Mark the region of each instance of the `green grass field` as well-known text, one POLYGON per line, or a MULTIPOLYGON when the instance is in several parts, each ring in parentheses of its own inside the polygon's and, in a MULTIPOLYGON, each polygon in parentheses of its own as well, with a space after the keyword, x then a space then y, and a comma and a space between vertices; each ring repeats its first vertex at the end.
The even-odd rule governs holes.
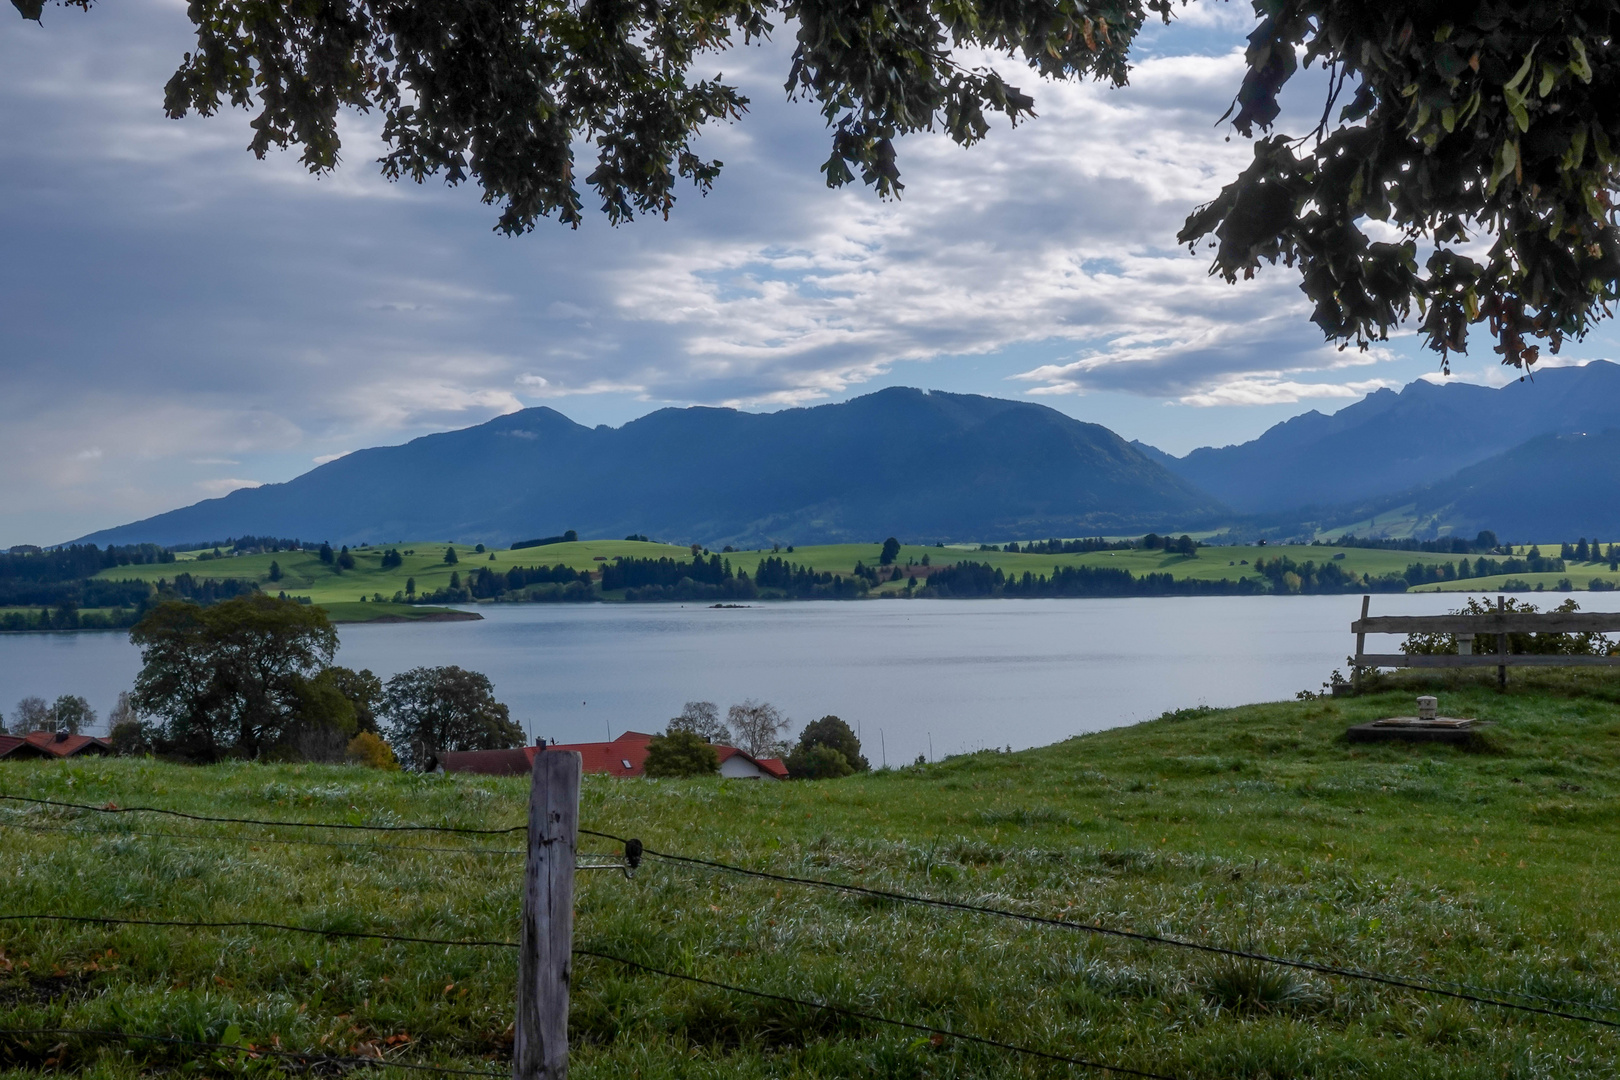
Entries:
MULTIPOLYGON (((1597 1010, 1620 1008, 1620 684, 1537 672, 1501 695, 1460 678, 1360 697, 1193 711, 1024 753, 978 753, 933 765, 821 783, 585 780, 581 824, 677 853, 1425 979, 1563 999, 1597 1010), (1478 748, 1345 745, 1347 724, 1410 709, 1412 692, 1440 684, 1443 710, 1496 722, 1478 748)), ((1183 1078, 1589 1078, 1616 1074, 1612 1030, 1298 972, 1262 977, 1247 965, 1087 934, 807 890, 649 860, 632 881, 613 873, 580 874, 575 943, 672 970, 1183 1078)), ((515 962, 508 951, 316 938, 267 931, 162 929, 0 922, 0 1027, 111 1029, 349 1053, 501 1071, 509 1054, 515 962)), ((344 847, 300 845, 301 832, 0 804, 5 911, 200 920, 256 919, 423 936, 509 940, 515 935, 520 861, 511 838, 425 836, 316 833, 344 847)), ((633 972, 601 959, 580 959, 573 976, 573 1074, 579 1078, 1052 1078, 1100 1074, 633 972)), ((211 814, 316 821, 504 827, 524 821, 526 779, 384 774, 351 767, 228 765, 199 768, 126 760, 0 764, 0 791, 93 804, 157 805, 211 814)), ((220 1054, 200 1065, 193 1050, 77 1037, 0 1038, 4 1075, 278 1074, 278 1065, 220 1054)))
MULTIPOLYGON (((501 573, 512 567, 563 564, 580 570, 600 568, 601 563, 617 556, 690 559, 687 547, 629 541, 582 541, 533 548, 476 553, 472 545, 455 545, 459 561, 454 567, 442 561, 447 544, 411 543, 396 545, 405 558, 402 566, 385 570, 380 566, 386 546, 355 550, 356 569, 340 573, 309 552, 285 552, 110 569, 99 577, 155 581, 184 571, 200 577, 252 579, 267 591, 310 597, 316 604, 359 603, 362 596, 391 598, 413 578, 421 595, 448 586, 452 571, 464 578, 482 566, 501 573), (280 566, 283 578, 273 583, 268 577, 272 561, 280 566)), ((1403 572, 1412 562, 1451 563, 1458 557, 1425 553, 1296 545, 1207 547, 1196 558, 1142 550, 1056 555, 978 551, 976 544, 942 548, 908 545, 901 549, 898 564, 919 563, 926 555, 934 566, 968 560, 989 564, 1010 573, 1050 574, 1055 566, 1114 566, 1139 574, 1168 572, 1177 577, 1209 580, 1259 578, 1252 568, 1256 558, 1325 562, 1342 553, 1341 566, 1350 573, 1377 576, 1403 572)), ((850 573, 858 561, 877 565, 880 544, 801 546, 777 555, 821 571, 850 573)), ((735 568, 752 571, 771 550, 725 553, 735 568)), ((1451 583, 1452 587, 1488 588, 1495 578, 1451 583)), ((886 582, 877 592, 900 592, 904 582, 886 582)), ((1575 583, 1581 589, 1593 574, 1587 573, 1575 583)), ((1607 565, 1593 567, 1607 574, 1607 565)))

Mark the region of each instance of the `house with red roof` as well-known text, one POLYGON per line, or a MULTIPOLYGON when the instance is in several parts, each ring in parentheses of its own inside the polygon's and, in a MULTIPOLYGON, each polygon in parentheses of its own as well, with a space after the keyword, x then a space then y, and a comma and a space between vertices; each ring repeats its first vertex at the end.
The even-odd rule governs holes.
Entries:
POLYGON ((56 759, 80 756, 106 756, 112 753, 109 741, 98 737, 58 732, 35 731, 22 735, 0 735, 0 760, 56 759))
MULTIPOLYGON (((643 776, 645 762, 652 735, 628 731, 611 741, 571 744, 538 745, 506 750, 443 752, 438 755, 438 767, 446 772, 468 772, 489 775, 513 775, 531 773, 533 757, 547 749, 576 751, 581 754, 583 771, 626 778, 643 776)), ((725 778, 782 780, 787 778, 787 768, 778 758, 755 758, 735 747, 713 744, 719 764, 719 774, 725 778)))

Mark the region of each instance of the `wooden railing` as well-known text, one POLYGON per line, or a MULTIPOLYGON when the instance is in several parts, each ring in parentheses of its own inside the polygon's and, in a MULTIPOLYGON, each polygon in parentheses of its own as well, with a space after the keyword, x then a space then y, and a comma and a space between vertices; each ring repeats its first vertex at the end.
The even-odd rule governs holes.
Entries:
POLYGON ((1363 596, 1361 617, 1350 625, 1357 641, 1353 664, 1358 682, 1360 669, 1395 668, 1444 668, 1497 667, 1499 682, 1505 682, 1507 666, 1620 666, 1620 655, 1578 655, 1517 653, 1502 652, 1474 653, 1472 646, 1476 639, 1518 633, 1599 633, 1620 631, 1620 613, 1594 612, 1519 612, 1506 610, 1504 597, 1497 597, 1497 611, 1481 614, 1456 614, 1432 616, 1368 616, 1370 596, 1363 596), (1459 654, 1369 653, 1365 651, 1365 636, 1370 633, 1405 634, 1421 633, 1458 635, 1459 654))

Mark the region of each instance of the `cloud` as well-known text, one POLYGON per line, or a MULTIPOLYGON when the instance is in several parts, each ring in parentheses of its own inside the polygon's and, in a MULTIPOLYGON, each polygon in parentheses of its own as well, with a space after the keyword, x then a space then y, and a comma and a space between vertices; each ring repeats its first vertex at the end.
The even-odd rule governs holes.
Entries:
POLYGON ((217 479, 198 481, 195 486, 211 497, 222 496, 236 490, 256 488, 264 485, 262 481, 234 478, 221 478, 217 479))
MULTIPOLYGON (((173 123, 161 115, 161 87, 192 40, 174 0, 131 0, 82 12, 53 8, 45 26, 0 18, 0 150, 9 164, 0 184, 0 387, 0 495, 9 509, 0 543, 61 539, 193 501, 211 466, 279 481, 329 458, 329 448, 386 444, 564 398, 571 415, 617 423, 666 403, 768 408, 830 400, 890 381, 1040 397, 1061 407, 1109 393, 1205 407, 1340 399, 1412 365, 1410 343, 1392 342, 1387 359, 1324 349, 1291 270, 1274 267, 1235 287, 1208 278, 1207 259, 1173 243, 1184 216, 1250 160, 1250 145, 1214 125, 1241 80, 1241 40, 1253 18, 1242 4, 1191 4, 1168 29, 1149 29, 1129 88, 1047 82, 988 57, 1036 98, 1039 118, 964 150, 936 133, 901 140, 904 198, 882 203, 864 189, 826 190, 818 171, 830 138, 815 107, 782 100, 793 35, 710 59, 754 99, 752 115, 706 133, 701 149, 727 163, 710 196, 682 193, 672 215, 613 228, 594 218, 575 231, 547 223, 521 239, 493 234, 494 213, 470 186, 388 184, 377 176, 378 119, 345 115, 343 165, 334 176, 312 180, 290 153, 254 161, 242 111, 173 123), (75 459, 87 446, 106 450, 100 459, 75 459)), ((1321 108, 1310 72, 1285 103, 1283 130, 1306 130, 1321 108)))

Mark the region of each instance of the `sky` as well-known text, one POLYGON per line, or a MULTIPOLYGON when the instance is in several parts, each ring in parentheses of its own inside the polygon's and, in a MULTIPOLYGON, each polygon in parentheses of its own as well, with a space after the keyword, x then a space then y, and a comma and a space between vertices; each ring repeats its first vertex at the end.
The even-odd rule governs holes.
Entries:
MULTIPOLYGON (((162 86, 192 40, 182 0, 122 0, 81 10, 47 7, 42 27, 0 10, 0 433, 0 545, 58 542, 246 486, 286 480, 343 454, 544 404, 586 424, 617 425, 661 407, 700 404, 763 410, 836 402, 894 384, 1033 400, 1172 452, 1244 441, 1308 408, 1331 412, 1378 388, 1437 376, 1438 361, 1407 333, 1364 353, 1324 343, 1290 269, 1276 267, 1234 287, 1207 276, 1208 258, 1174 244, 1182 219, 1248 163, 1250 145, 1218 122, 1240 80, 1248 5, 1201 0, 1140 39, 1129 88, 1045 82, 1002 59, 996 65, 1036 98, 1039 117, 966 150, 932 133, 901 140, 902 199, 885 202, 863 187, 827 190, 818 171, 830 141, 814 105, 784 99, 790 37, 702 58, 698 75, 723 74, 753 99, 743 121, 707 130, 701 150, 726 162, 711 194, 681 193, 672 215, 614 227, 594 216, 575 231, 548 221, 521 238, 500 235, 475 186, 393 184, 379 176, 376 117, 345 116, 343 162, 333 174, 312 178, 289 152, 255 160, 245 112, 170 121, 161 112, 162 86)), ((1310 72, 1294 82, 1279 129, 1298 135, 1314 124, 1324 87, 1310 72)), ((1496 385, 1510 381, 1483 342, 1453 366, 1453 378, 1496 385)), ((1614 355, 1617 334, 1609 325, 1565 350, 1562 363, 1614 355)))

